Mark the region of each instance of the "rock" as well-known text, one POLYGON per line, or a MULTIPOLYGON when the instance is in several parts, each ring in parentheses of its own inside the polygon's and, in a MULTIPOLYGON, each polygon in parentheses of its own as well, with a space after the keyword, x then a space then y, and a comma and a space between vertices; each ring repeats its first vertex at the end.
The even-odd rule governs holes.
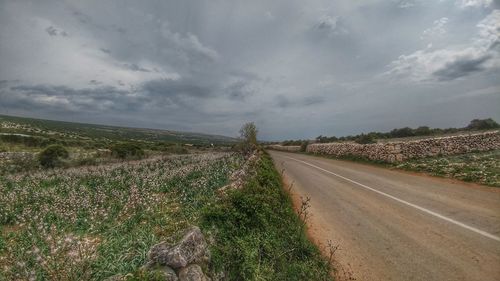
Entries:
POLYGON ((440 155, 451 155, 464 153, 472 151, 486 151, 500 148, 500 134, 498 130, 473 134, 465 134, 452 136, 436 137, 431 137, 423 139, 373 144, 360 144, 349 142, 325 143, 317 143, 308 145, 306 151, 310 153, 331 155, 336 157, 349 156, 354 156, 374 160, 378 160, 390 162, 400 162, 409 159, 426 157, 440 155))
POLYGON ((179 279, 176 274, 176 273, 173 269, 168 266, 161 266, 151 270, 152 275, 153 273, 154 275, 159 277, 161 276, 163 280, 168 281, 178 281, 179 279))
POLYGON ((179 281, 208 281, 210 280, 203 272, 200 266, 196 264, 193 264, 183 268, 179 271, 179 281))
POLYGON ((201 261, 203 261, 208 254, 207 244, 201 230, 197 227, 193 227, 188 230, 179 243, 172 246, 164 242, 154 245, 150 250, 148 254, 150 261, 156 264, 163 265, 167 265, 175 269, 185 267, 189 264, 201 261))

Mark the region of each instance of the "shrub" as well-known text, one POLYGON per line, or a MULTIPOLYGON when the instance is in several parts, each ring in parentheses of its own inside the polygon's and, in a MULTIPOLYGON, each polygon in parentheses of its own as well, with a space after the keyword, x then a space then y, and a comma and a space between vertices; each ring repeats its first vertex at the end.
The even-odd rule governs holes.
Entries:
POLYGON ((490 118, 486 119, 476 119, 472 120, 468 126, 466 128, 470 130, 480 130, 493 129, 500 128, 500 126, 497 122, 490 118))
POLYGON ((175 145, 173 146, 169 146, 164 148, 163 151, 168 153, 177 154, 187 154, 189 153, 188 149, 185 148, 180 145, 175 145))
POLYGON ((373 136, 368 134, 368 135, 363 134, 355 140, 356 143, 361 144, 369 144, 376 143, 376 141, 373 136))
POLYGON ((119 158, 123 159, 130 158, 142 158, 145 154, 142 148, 138 145, 131 143, 120 143, 112 146, 110 149, 113 156, 119 158))
POLYGON ((68 152, 63 146, 59 145, 50 145, 40 152, 38 158, 41 166, 45 168, 53 168, 60 165, 62 163, 61 159, 66 159, 70 156, 68 152))
POLYGON ((305 152, 307 149, 308 143, 307 141, 303 141, 300 146, 300 150, 301 152, 305 152))
POLYGON ((95 158, 91 157, 86 157, 88 158, 83 158, 76 161, 76 165, 79 166, 93 166, 98 164, 97 160, 95 158))

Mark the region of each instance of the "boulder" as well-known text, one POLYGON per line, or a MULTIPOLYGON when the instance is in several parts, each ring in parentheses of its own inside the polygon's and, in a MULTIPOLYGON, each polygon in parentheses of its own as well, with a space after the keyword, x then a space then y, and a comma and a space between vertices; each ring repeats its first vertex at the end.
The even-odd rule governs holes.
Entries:
POLYGON ((162 279, 166 281, 178 281, 179 279, 176 274, 176 273, 173 269, 168 266, 161 266, 151 270, 152 275, 153 274, 159 277, 161 276, 162 279))
POLYGON ((203 272, 200 266, 196 264, 193 264, 181 269, 179 272, 179 281, 208 281, 210 280, 203 272))
POLYGON ((182 268, 192 263, 200 262, 204 262, 208 254, 207 243, 201 231, 198 227, 193 227, 188 230, 181 240, 176 245, 169 245, 168 243, 164 242, 154 245, 150 250, 148 254, 151 263, 161 265, 166 265, 176 269, 182 268))

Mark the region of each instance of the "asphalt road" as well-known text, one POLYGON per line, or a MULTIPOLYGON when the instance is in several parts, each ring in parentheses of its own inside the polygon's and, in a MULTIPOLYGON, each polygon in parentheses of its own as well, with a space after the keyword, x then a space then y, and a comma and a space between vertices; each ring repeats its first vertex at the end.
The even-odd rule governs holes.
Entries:
POLYGON ((386 169, 369 165, 292 153, 269 151, 278 170, 283 171, 285 179, 290 185, 293 181, 292 193, 296 199, 300 196, 311 198, 309 229, 314 240, 323 248, 329 239, 341 247, 334 255, 341 267, 353 272, 353 277, 357 280, 500 280, 500 189, 386 169))

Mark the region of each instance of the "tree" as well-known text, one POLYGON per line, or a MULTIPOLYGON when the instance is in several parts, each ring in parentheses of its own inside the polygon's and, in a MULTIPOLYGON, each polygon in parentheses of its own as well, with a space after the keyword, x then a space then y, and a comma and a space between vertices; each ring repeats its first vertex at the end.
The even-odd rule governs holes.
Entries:
POLYGON ((51 145, 47 147, 38 155, 38 158, 41 166, 45 168, 53 168, 61 164, 61 159, 66 159, 70 156, 68 152, 63 146, 59 145, 51 145))
POLYGON ((242 142, 241 146, 244 153, 248 153, 252 151, 253 149, 257 147, 257 138, 258 130, 253 122, 249 122, 249 123, 244 124, 239 131, 242 142))
POLYGON ((357 138, 356 137, 355 142, 359 144, 369 144, 376 143, 376 141, 373 136, 372 134, 362 134, 357 138))
POLYGON ((112 155, 118 158, 124 159, 129 158, 140 158, 144 156, 145 154, 142 148, 139 146, 135 144, 131 143, 117 143, 110 148, 112 155))
POLYGON ((500 127, 500 125, 492 119, 490 118, 486 119, 476 119, 472 120, 468 126, 467 125, 466 129, 473 130, 480 130, 491 129, 495 129, 500 127))

